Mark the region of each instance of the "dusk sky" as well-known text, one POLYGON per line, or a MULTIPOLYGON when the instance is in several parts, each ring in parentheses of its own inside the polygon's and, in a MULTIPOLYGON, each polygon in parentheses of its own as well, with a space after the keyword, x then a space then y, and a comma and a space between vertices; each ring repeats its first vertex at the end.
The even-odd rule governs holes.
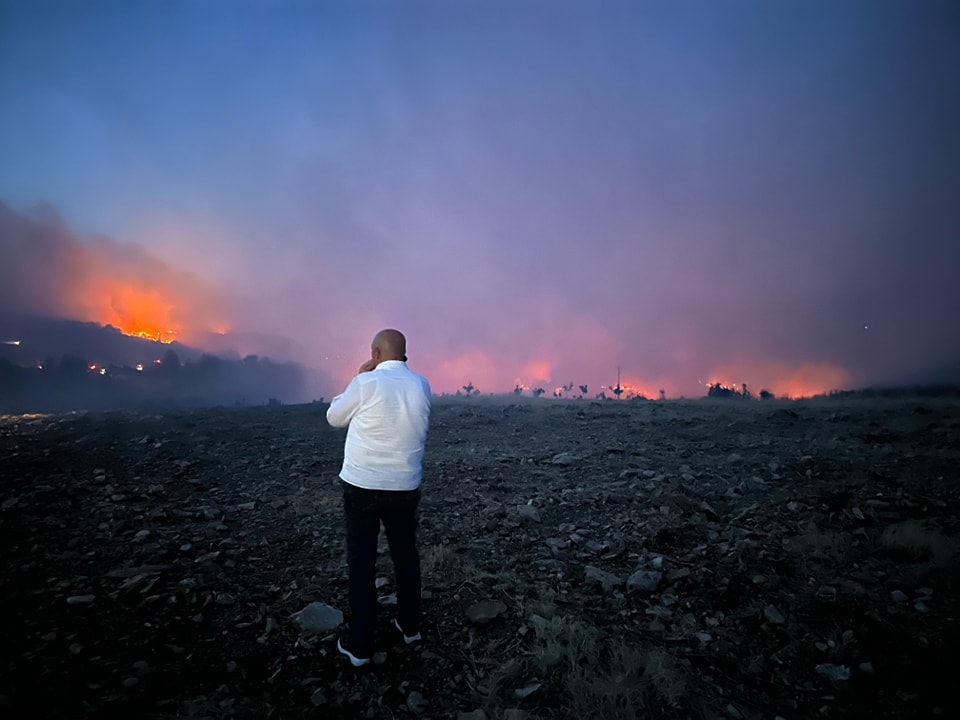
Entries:
MULTIPOLYGON (((587 383, 591 397, 618 377, 649 394, 698 396, 715 380, 792 395, 887 382, 960 360, 960 3, 921 0, 697 2, 267 2, 61 2, 0 0, 0 202, 25 215, 41 203, 53 208, 92 261, 82 266, 34 258, 2 273, 56 274, 56 284, 98 293, 127 282, 134 292, 163 294, 182 340, 211 330, 284 336, 294 342, 257 347, 329 371, 338 391, 369 353, 370 338, 384 326, 408 334, 410 363, 442 393, 472 381, 483 393, 587 383)), ((65 293, 57 311, 107 321, 65 293)))

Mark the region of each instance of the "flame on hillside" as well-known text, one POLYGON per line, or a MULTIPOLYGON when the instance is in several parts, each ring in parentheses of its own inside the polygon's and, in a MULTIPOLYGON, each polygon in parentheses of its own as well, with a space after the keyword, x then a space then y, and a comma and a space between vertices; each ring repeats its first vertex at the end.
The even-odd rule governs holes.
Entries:
POLYGON ((15 213, 0 203, 0 285, 0 306, 9 312, 57 317, 112 326, 127 335, 163 342, 201 340, 207 330, 225 328, 224 310, 230 301, 191 273, 168 265, 138 245, 118 242, 102 235, 80 238, 70 231, 51 207, 28 214, 15 213))
POLYGON ((90 298, 89 310, 94 320, 104 325, 111 325, 127 335, 148 339, 164 343, 169 343, 178 338, 183 329, 183 323, 176 321, 174 313, 175 305, 159 288, 146 286, 142 284, 116 280, 107 282, 101 291, 90 298))
POLYGON ((850 374, 841 367, 827 363, 806 364, 798 367, 789 367, 782 364, 771 364, 767 365, 752 363, 735 372, 728 367, 709 374, 716 379, 707 384, 741 392, 744 384, 754 395, 765 389, 778 397, 793 398, 804 398, 847 387, 850 381, 850 374), (742 378, 742 381, 719 380, 719 378, 742 378))

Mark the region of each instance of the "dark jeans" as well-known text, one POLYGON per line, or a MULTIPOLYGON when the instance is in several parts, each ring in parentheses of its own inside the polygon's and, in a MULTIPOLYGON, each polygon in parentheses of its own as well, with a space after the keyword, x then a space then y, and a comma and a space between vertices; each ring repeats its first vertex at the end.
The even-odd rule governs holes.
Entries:
POLYGON ((347 555, 349 571, 350 627, 350 650, 359 657, 369 657, 373 650, 377 600, 375 586, 377 549, 381 520, 384 527, 395 572, 398 607, 398 621, 406 635, 419 633, 421 588, 420 561, 416 541, 420 490, 404 491, 373 490, 360 488, 342 481, 347 535, 347 555))

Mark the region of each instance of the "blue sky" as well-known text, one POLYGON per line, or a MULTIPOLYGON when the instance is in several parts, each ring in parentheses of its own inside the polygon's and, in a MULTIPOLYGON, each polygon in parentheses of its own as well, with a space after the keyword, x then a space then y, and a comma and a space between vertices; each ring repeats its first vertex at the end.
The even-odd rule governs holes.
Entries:
POLYGON ((470 381, 487 392, 522 384, 610 383, 618 363, 636 386, 692 395, 708 379, 797 388, 804 381, 829 387, 885 381, 960 358, 960 332, 948 321, 960 304, 955 274, 960 262, 960 41, 960 11, 950 2, 757 2, 89 2, 1 2, 0 13, 0 201, 20 212, 47 202, 80 239, 97 232, 134 245, 230 298, 229 328, 293 337, 304 363, 325 363, 338 380, 350 376, 377 328, 394 324, 410 336, 412 362, 445 390, 470 381))

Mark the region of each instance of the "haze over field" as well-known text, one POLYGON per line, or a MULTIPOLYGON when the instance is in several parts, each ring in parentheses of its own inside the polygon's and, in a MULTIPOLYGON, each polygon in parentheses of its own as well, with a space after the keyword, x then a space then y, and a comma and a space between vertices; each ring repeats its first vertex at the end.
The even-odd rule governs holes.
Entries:
POLYGON ((960 281, 960 134, 960 6, 953 2, 403 2, 22 2, 0 6, 0 310, 106 322, 125 330, 214 348, 222 332, 240 351, 299 361, 329 373, 337 391, 365 357, 373 332, 392 325, 408 333, 411 366, 429 376, 436 392, 453 391, 470 381, 483 393, 587 383, 591 396, 618 379, 650 396, 703 395, 706 382, 723 381, 793 395, 897 381, 960 360, 960 281))

